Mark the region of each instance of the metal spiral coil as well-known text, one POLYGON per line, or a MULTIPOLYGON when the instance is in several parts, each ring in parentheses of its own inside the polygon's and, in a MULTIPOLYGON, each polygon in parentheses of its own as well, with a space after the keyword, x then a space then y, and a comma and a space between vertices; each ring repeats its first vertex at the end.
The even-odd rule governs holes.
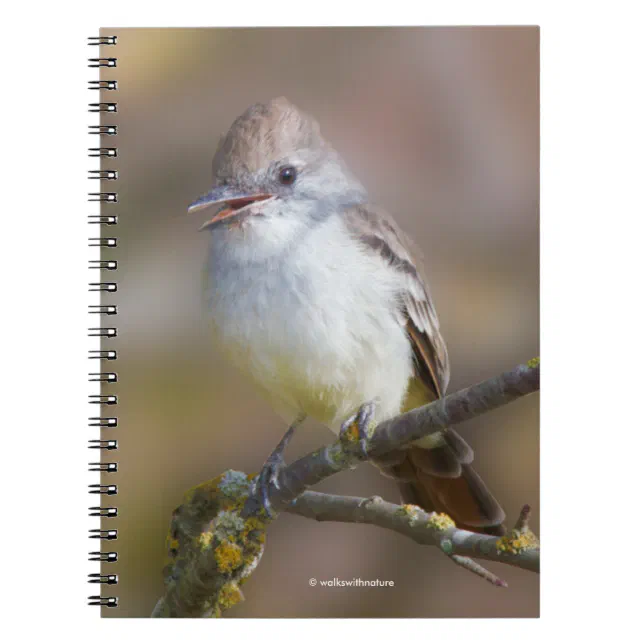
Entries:
POLYGON ((88 129, 90 134, 99 135, 103 135, 114 136, 118 134, 118 127, 115 125, 90 125, 88 129))
POLYGON ((94 573, 88 575, 89 583, 97 583, 101 584, 112 585, 118 583, 118 576, 114 574, 104 575, 94 573))
POLYGON ((105 157, 114 158, 118 156, 118 152, 117 148, 107 147, 101 147, 97 148, 88 148, 88 157, 105 157))
POLYGON ((89 448, 91 449, 110 450, 114 450, 118 449, 118 441, 114 439, 108 440, 93 439, 89 441, 89 448))
POLYGON ((89 201, 96 201, 104 203, 116 203, 118 200, 118 194, 114 192, 100 192, 98 193, 88 193, 89 201))
POLYGON ((89 170, 89 178, 97 180, 114 180, 118 179, 118 172, 114 170, 89 170))
POLYGON ((118 494, 118 488, 115 484, 110 485, 100 484, 92 484, 88 486, 90 494, 97 494, 102 495, 113 496, 118 494))
POLYGON ((104 90, 113 91, 118 89, 118 85, 117 81, 111 80, 99 80, 95 81, 89 81, 89 89, 96 90, 104 90))
POLYGON ((118 471, 118 463, 114 462, 107 463, 99 462, 94 463, 90 463, 89 471, 108 472, 113 473, 118 471))
POLYGON ((118 381, 117 373, 113 372, 101 372, 97 373, 89 373, 89 382, 99 382, 114 383, 118 381))
MULTIPOLYGON (((118 311, 116 305, 89 305, 89 313, 93 314, 116 315, 118 311)), ((116 290, 116 288, 108 288, 107 291, 112 292, 116 290)), ((111 287, 113 283, 104 283, 111 287)), ((117 286, 114 282, 113 287, 117 286)))
MULTIPOLYGON (((112 293, 117 291, 117 284, 114 282, 98 282, 94 283, 88 283, 88 290, 91 292, 108 292, 112 293)), ((101 307, 105 305, 90 305, 90 312, 92 307, 96 306, 101 307)))
POLYGON ((116 405, 118 401, 117 396, 113 395, 89 395, 89 403, 93 404, 116 405))
POLYGON ((118 553, 113 551, 108 552, 94 551, 89 553, 89 561, 96 561, 112 563, 116 562, 118 559, 118 553))
POLYGON ((118 531, 115 529, 109 530, 93 529, 89 531, 90 535, 89 538, 99 539, 104 540, 113 540, 117 539, 118 531))
POLYGON ((91 112, 110 112, 112 113, 117 112, 117 103, 113 102, 102 102, 100 103, 90 103, 88 111, 91 112))
POLYGON ((116 351, 112 350, 89 350, 89 359, 117 360, 117 355, 116 351))
POLYGON ((118 606, 118 597, 114 597, 112 596, 108 597, 96 596, 91 596, 88 598, 90 606, 99 606, 114 607, 118 606))
POLYGON ((94 507, 89 508, 90 513, 89 516, 96 517, 110 518, 114 518, 118 516, 118 509, 115 507, 107 507, 98 506, 94 507))
POLYGON ((88 37, 88 44, 96 46, 97 45, 115 45, 117 42, 117 36, 98 36, 96 37, 88 37))
POLYGON ((88 333, 89 337, 105 337, 107 338, 112 337, 116 337, 117 333, 117 329, 114 327, 96 327, 88 329, 88 333))
POLYGON ((113 68, 117 66, 117 58, 107 57, 105 58, 92 58, 88 59, 88 67, 93 68, 105 67, 109 67, 113 68))
MULTIPOLYGON (((115 370, 105 370, 100 369, 87 375, 89 382, 100 384, 101 392, 89 394, 88 403, 103 411, 110 410, 111 414, 99 413, 88 418, 88 427, 112 433, 118 426, 118 418, 113 412, 118 402, 118 396, 108 389, 119 380, 115 370)), ((114 438, 92 437, 88 442, 88 450, 100 450, 92 454, 101 456, 97 462, 89 462, 88 467, 90 472, 98 472, 102 478, 100 482, 89 486, 89 493, 102 497, 117 497, 118 486, 110 481, 109 477, 118 471, 118 463, 112 459, 104 460, 103 453, 109 452, 111 456, 118 448, 118 441, 114 438)), ((89 80, 89 89, 110 93, 109 97, 101 95, 98 100, 88 104, 88 112, 100 114, 101 123, 97 125, 89 125, 89 135, 103 137, 118 137, 118 125, 103 122, 104 114, 109 118, 118 112, 118 104, 111 93, 118 90, 117 80, 89 80)), ((88 201, 99 204, 101 212, 88 215, 88 223, 92 226, 115 226, 118 222, 118 215, 110 211, 118 201, 118 191, 105 189, 108 184, 101 183, 101 191, 88 193, 88 201)), ((89 304, 88 313, 101 316, 116 316, 118 312, 117 304, 103 301, 117 291, 117 281, 100 279, 88 283, 88 292, 99 292, 100 304, 89 304)), ((101 48, 98 56, 88 58, 88 67, 95 69, 112 69, 117 67, 118 62, 111 49, 117 42, 117 36, 93 36, 88 39, 88 45, 101 48)), ((118 268, 117 260, 104 257, 104 253, 117 246, 117 236, 99 234, 88 239, 89 247, 99 247, 100 259, 89 260, 89 270, 110 271, 110 278, 118 268)), ((88 356, 89 360, 112 361, 117 360, 117 352, 104 346, 117 336, 116 325, 99 325, 88 328, 88 337, 99 338, 102 346, 98 349, 90 348, 88 356)), ((107 527, 103 522, 116 518, 118 514, 117 507, 100 505, 88 508, 90 516, 100 518, 102 524, 99 528, 90 530, 89 538, 105 542, 114 542, 119 534, 117 528, 107 527)), ((102 137, 99 147, 88 147, 88 156, 109 163, 118 157, 118 148, 114 145, 107 145, 102 137)), ((110 189, 119 178, 118 169, 100 167, 89 169, 87 178, 94 181, 109 182, 110 189)), ((101 550, 89 552, 89 560, 104 565, 112 564, 118 561, 118 552, 101 550)), ((88 583, 113 586, 118 583, 118 575, 102 572, 89 574, 88 583)), ((118 606, 118 596, 93 595, 88 597, 89 605, 109 608, 118 606)))
POLYGON ((117 239, 110 237, 101 237, 97 238, 88 238, 89 246, 113 247, 117 247, 117 239))
POLYGON ((116 427, 118 424, 118 419, 115 417, 90 417, 89 420, 89 426, 106 427, 116 427))

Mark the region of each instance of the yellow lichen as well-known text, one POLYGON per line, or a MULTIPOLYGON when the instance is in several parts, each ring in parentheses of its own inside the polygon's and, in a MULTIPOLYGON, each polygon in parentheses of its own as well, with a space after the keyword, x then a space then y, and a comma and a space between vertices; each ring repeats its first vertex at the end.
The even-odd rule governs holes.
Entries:
POLYGON ((222 611, 227 609, 244 600, 244 596, 237 584, 233 582, 224 585, 221 590, 218 599, 218 606, 222 611))
POLYGON ((539 540, 532 531, 528 530, 522 532, 514 528, 510 533, 497 540, 496 545, 497 551, 500 553, 514 554, 515 555, 525 551, 539 548, 539 540))
POLYGON ((244 525, 244 530, 241 535, 241 539, 244 544, 247 541, 250 533, 254 531, 258 531, 259 533, 256 537, 257 541, 263 543, 265 539, 264 531, 265 529, 265 522, 262 521, 257 517, 252 516, 245 520, 244 525))
POLYGON ((531 368, 533 368, 537 367, 540 363, 540 357, 535 357, 527 362, 527 366, 531 368))
POLYGON ((214 534, 209 531, 201 533, 198 537, 198 544, 203 551, 208 548, 212 542, 214 534))
POLYGON ((413 525, 419 521, 422 513, 422 509, 415 505, 411 504, 404 504, 397 509, 396 512, 397 515, 407 518, 409 525, 413 525))
POLYGON ((171 536, 171 533, 169 533, 166 538, 166 555, 164 561, 164 565, 168 566, 172 566, 175 562, 179 553, 179 540, 171 536))
POLYGON ((395 513, 400 516, 404 516, 412 518, 416 518, 420 509, 418 506, 411 504, 403 504, 397 509, 395 513))
POLYGON ((240 566, 242 562, 242 551, 240 547, 230 540, 225 540, 214 551, 215 557, 219 570, 225 573, 231 572, 240 566))
POLYGON ((432 513, 429 518, 428 523, 429 527, 442 531, 455 527, 455 523, 450 516, 444 513, 432 513))
POLYGON ((179 546, 179 540, 175 538, 170 539, 169 536, 166 542, 167 544, 167 550, 170 551, 174 551, 178 550, 179 546))

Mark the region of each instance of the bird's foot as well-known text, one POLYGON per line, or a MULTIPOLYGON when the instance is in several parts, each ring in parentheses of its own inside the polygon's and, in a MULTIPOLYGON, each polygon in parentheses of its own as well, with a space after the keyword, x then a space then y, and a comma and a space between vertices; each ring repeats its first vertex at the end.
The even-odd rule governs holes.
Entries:
POLYGON ((278 444, 267 459, 257 477, 255 487, 261 506, 264 510, 269 518, 273 519, 276 515, 272 508, 270 500, 270 494, 272 489, 280 489, 279 476, 285 467, 284 452, 291 439, 294 434, 295 430, 304 418, 300 417, 291 425, 278 444))
POLYGON ((371 436, 371 432, 373 428, 373 421, 375 414, 376 404, 373 402, 367 402, 362 405, 356 413, 351 416, 342 423, 339 436, 340 440, 347 444, 358 444, 361 452, 365 459, 369 459, 368 452, 369 443, 371 436))

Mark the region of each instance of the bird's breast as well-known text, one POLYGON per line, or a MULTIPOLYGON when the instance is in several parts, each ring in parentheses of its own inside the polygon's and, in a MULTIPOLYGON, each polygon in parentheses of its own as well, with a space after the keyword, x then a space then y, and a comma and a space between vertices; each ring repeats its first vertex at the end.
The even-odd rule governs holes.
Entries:
POLYGON ((384 417, 398 413, 412 371, 411 352, 408 340, 395 315, 397 289, 396 276, 373 257, 363 254, 357 244, 343 237, 334 240, 320 236, 314 243, 303 243, 286 259, 263 266, 229 267, 220 265, 210 268, 208 278, 208 303, 214 325, 216 342, 227 357, 259 386, 277 406, 305 413, 334 428, 363 402, 376 399, 380 401, 380 414, 384 417))

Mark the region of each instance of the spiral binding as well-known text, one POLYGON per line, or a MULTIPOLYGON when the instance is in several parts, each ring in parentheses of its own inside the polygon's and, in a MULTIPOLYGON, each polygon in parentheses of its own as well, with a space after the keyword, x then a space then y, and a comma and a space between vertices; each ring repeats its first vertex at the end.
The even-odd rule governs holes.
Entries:
MULTIPOLYGON (((88 215, 88 224, 101 227, 101 231, 118 223, 118 216, 108 211, 118 202, 118 193, 113 190, 88 193, 88 202, 99 202, 102 213, 88 215)), ((88 418, 89 427, 111 432, 119 426, 116 414, 107 416, 102 414, 88 418)), ((100 451, 93 454, 111 453, 119 448, 116 438, 93 438, 88 441, 88 449, 100 451)), ((102 119, 118 112, 118 103, 113 100, 100 100, 88 104, 88 112, 100 113, 102 119)), ((100 55, 88 59, 88 67, 96 69, 112 69, 117 67, 118 59, 101 50, 100 55)), ((88 374, 89 382, 99 382, 101 387, 110 386, 119 380, 116 372, 101 369, 88 374)), ((118 462, 104 460, 101 455, 99 462, 89 462, 89 470, 108 477, 118 471, 118 462)), ((89 395, 89 404, 114 409, 118 402, 116 394, 103 392, 89 395)), ((117 236, 100 235, 90 237, 87 244, 91 247, 98 247, 102 253, 117 246, 117 236)), ((118 335, 116 325, 88 328, 88 336, 101 339, 102 345, 118 335)), ((104 146, 102 141, 100 147, 88 147, 88 157, 111 160, 118 157, 117 146, 104 146)), ((101 497, 115 497, 118 493, 118 485, 103 482, 89 485, 89 493, 101 497)), ((117 281, 100 280, 89 283, 89 292, 99 292, 101 298, 117 291, 117 281)), ((112 183, 118 180, 119 172, 113 169, 90 169, 87 174, 89 179, 112 183)), ((118 516, 117 507, 101 505, 88 508, 91 516, 106 521, 118 516)), ((113 543, 118 537, 117 529, 103 527, 90 530, 89 538, 113 543)), ((116 350, 102 348, 89 350, 88 358, 102 363, 117 360, 116 350)), ((118 560, 117 551, 89 551, 89 560, 106 565, 114 563, 118 560)), ((118 575, 100 572, 88 575, 88 583, 109 586, 118 584, 118 575)), ((89 126, 89 133, 96 136, 113 137, 118 135, 118 126, 112 123, 104 124, 89 126)), ((89 313, 104 316, 114 316, 118 314, 118 308, 114 303, 89 304, 89 313)), ((117 261, 102 257, 98 260, 89 260, 89 269, 110 272, 116 271, 118 267, 117 261)), ((99 595, 88 596, 89 605, 109 608, 118 606, 118 597, 99 595)), ((110 92, 118 89, 117 80, 89 80, 89 89, 110 92)), ((97 36, 88 38, 88 46, 113 47, 117 42, 117 36, 97 36)))
POLYGON ((89 148, 89 157, 117 157, 118 153, 117 148, 107 147, 100 147, 98 148, 89 148))

